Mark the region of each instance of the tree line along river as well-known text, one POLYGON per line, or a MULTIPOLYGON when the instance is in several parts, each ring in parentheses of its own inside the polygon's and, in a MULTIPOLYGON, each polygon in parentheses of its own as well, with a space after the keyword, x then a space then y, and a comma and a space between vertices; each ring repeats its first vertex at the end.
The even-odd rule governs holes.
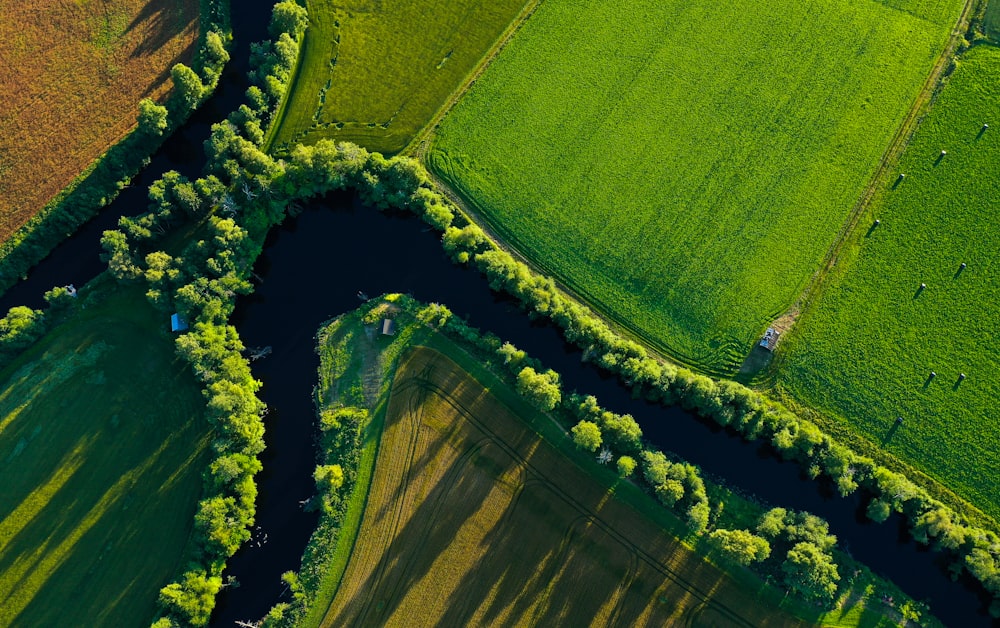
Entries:
MULTIPOLYGON (((913 543, 898 515, 879 525, 866 521, 861 496, 840 497, 830 488, 805 477, 797 465, 777 460, 765 445, 749 443, 678 408, 665 408, 632 399, 630 391, 592 365, 580 362, 580 351, 564 342, 556 328, 532 321, 507 297, 492 292, 480 274, 452 264, 443 253, 437 235, 414 217, 386 214, 364 207, 350 194, 338 194, 316 203, 272 233, 255 270, 263 280, 253 295, 240 299, 233 321, 247 346, 272 346, 272 355, 253 363, 254 375, 264 383, 260 395, 268 406, 266 443, 257 504, 258 535, 229 561, 228 571, 240 585, 222 590, 211 624, 231 627, 236 620, 256 620, 263 616, 282 594, 281 572, 298 569, 301 554, 318 518, 299 505, 314 493, 312 473, 315 464, 313 391, 318 367, 314 336, 322 322, 358 306, 358 290, 373 296, 386 292, 406 292, 420 300, 442 303, 477 327, 506 339, 562 374, 564 390, 596 395, 601 404, 614 412, 633 414, 649 441, 700 466, 709 476, 750 492, 773 505, 809 511, 830 521, 830 530, 855 557, 900 586, 915 599, 930 601, 931 612, 951 626, 990 626, 984 601, 967 581, 953 582, 946 574, 943 557, 913 543)), ((265 38, 270 2, 250 0, 233 13, 235 44, 231 60, 213 97, 162 146, 149 165, 117 199, 48 256, 29 276, 0 297, 2 311, 14 305, 42 306, 42 293, 56 285, 83 284, 105 268, 98 258, 100 233, 116 226, 118 217, 144 211, 147 186, 171 168, 194 179, 205 162, 202 146, 211 124, 221 120, 241 103, 246 86, 250 42, 265 38)))

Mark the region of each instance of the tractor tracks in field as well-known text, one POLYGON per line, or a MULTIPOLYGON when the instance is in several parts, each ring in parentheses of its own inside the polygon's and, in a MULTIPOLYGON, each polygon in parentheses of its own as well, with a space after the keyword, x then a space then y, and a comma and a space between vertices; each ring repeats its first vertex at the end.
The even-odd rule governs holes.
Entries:
POLYGON ((441 121, 471 88, 537 9, 543 0, 528 0, 524 5, 519 13, 503 32, 465 79, 452 93, 446 101, 420 131, 400 153, 412 156, 422 163, 426 163, 425 159, 430 140, 441 121))

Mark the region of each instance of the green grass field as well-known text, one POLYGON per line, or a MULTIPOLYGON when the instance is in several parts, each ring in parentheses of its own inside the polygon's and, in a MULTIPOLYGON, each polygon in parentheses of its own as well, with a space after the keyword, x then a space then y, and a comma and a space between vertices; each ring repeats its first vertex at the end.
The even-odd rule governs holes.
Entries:
POLYGON ((503 239, 609 316, 664 351, 709 373, 733 373, 767 325, 792 305, 828 251, 931 70, 962 7, 961 0, 884 2, 763 0, 738 7, 704 0, 546 0, 441 124, 428 157, 430 167, 465 198, 503 239))
MULTIPOLYGON (((880 600, 892 595, 899 605, 910 603, 903 593, 846 556, 837 557, 847 578, 838 607, 825 613, 761 582, 760 577, 740 567, 723 573, 717 566, 727 564, 703 537, 692 546, 670 538, 671 533, 686 537, 687 527, 633 483, 621 481, 614 469, 594 464, 592 454, 580 452, 557 422, 529 404, 496 374, 490 355, 416 323, 412 309, 396 315, 397 334, 390 338, 378 334, 377 326, 388 310, 384 301, 363 318, 359 311, 342 316, 321 329, 318 335, 321 366, 317 392, 320 411, 365 401, 372 413, 364 432, 357 472, 346 513, 333 515, 333 529, 325 514, 303 560, 303 580, 311 583, 309 602, 295 626, 341 625, 359 623, 346 615, 367 607, 362 624, 387 623, 402 615, 406 624, 429 623, 447 599, 447 625, 478 622, 453 616, 476 613, 477 587, 493 586, 479 608, 497 613, 490 623, 513 623, 513 617, 549 597, 561 599, 561 624, 601 623, 610 607, 617 606, 616 623, 627 623, 624 615, 646 613, 648 620, 631 623, 666 623, 682 614, 688 623, 716 619, 715 610, 730 609, 726 625, 745 613, 753 626, 793 623, 792 614, 806 624, 828 626, 895 626, 899 615, 880 600), (580 568, 602 543, 578 545, 579 538, 555 545, 544 540, 567 510, 563 498, 523 499, 504 505, 503 495, 516 488, 519 478, 501 472, 513 462, 509 455, 498 458, 492 451, 527 456, 522 465, 545 479, 542 483, 557 493, 564 488, 578 507, 597 502, 600 523, 611 521, 620 543, 609 555, 622 557, 630 546, 642 547, 642 558, 631 565, 635 572, 657 569, 655 560, 666 560, 671 569, 652 579, 659 592, 633 599, 633 586, 646 578, 636 573, 630 584, 619 587, 600 586, 580 594, 597 579, 612 577, 619 559, 592 569, 580 568), (579 558, 535 592, 531 578, 511 575, 527 563, 540 570, 569 554, 579 558), (540 547, 561 549, 535 562, 520 559, 512 564, 504 557, 540 547), (409 538, 414 524, 430 514, 434 520, 434 532, 409 538), (482 544, 474 540, 483 533, 482 517, 496 517, 504 511, 482 544), (391 556, 387 569, 365 579, 364 571, 391 556), (508 536, 534 540, 510 550, 502 548, 508 536), (575 589, 569 594, 559 582, 572 575, 575 589), (446 489, 457 476, 463 484, 463 491, 446 489), (498 577, 479 573, 504 564, 498 577), (488 496, 480 500, 476 487, 491 486, 488 496), (704 593, 709 595, 706 606, 692 607, 704 593), (407 586, 385 586, 401 575, 407 586), (527 536, 517 531, 521 525, 533 531, 527 536), (509 481, 496 483, 498 472, 509 481), (715 567, 699 558, 709 555, 715 567), (433 596, 423 595, 430 582, 433 596), (387 499, 402 507, 388 508, 387 499)), ((712 498, 727 501, 719 523, 732 528, 753 528, 765 508, 708 482, 712 498)), ((518 495, 532 495, 538 480, 526 483, 518 495)), ((923 626, 939 626, 937 620, 925 614, 923 626)))
POLYGON ((183 363, 175 358, 172 339, 165 335, 166 317, 147 305, 140 289, 105 290, 106 300, 89 304, 0 374, 0 465, 4 484, 0 496, 0 626, 135 626, 148 624, 154 616, 159 588, 169 582, 181 566, 198 499, 208 443, 203 400, 196 382, 183 363))
POLYGON ((996 0, 989 0, 985 11, 983 27, 987 35, 995 39, 1000 38, 1000 1, 996 0))
POLYGON ((1000 215, 997 211, 1000 179, 1000 50, 979 46, 967 53, 910 143, 899 167, 907 178, 874 205, 874 215, 882 224, 868 233, 859 233, 849 259, 832 275, 817 304, 802 317, 781 361, 779 386, 800 401, 839 416, 846 423, 946 484, 995 518, 1000 518, 1000 418, 998 414, 1000 354, 996 333, 1000 320, 1000 215), (895 417, 904 416, 904 425, 892 433, 895 417), (984 122, 992 127, 981 133, 984 122), (918 294, 921 282, 928 287, 918 294))
POLYGON ((427 0, 405 2, 398 0, 309 0, 310 27, 307 33, 298 71, 272 145, 278 150, 295 143, 312 143, 322 138, 350 141, 383 153, 398 153, 422 129, 478 64, 525 5, 527 0, 454 0, 447 2, 427 0))

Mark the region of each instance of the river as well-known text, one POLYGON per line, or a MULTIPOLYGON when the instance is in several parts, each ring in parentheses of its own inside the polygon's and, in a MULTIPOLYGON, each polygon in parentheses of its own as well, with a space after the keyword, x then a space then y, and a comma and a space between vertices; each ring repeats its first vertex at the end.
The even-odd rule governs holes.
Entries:
MULTIPOLYGON (((507 297, 493 293, 479 274, 454 265, 443 254, 438 237, 415 218, 381 213, 361 207, 352 196, 341 193, 316 204, 272 233, 255 270, 263 279, 255 294, 240 301, 233 320, 248 346, 273 346, 273 355, 254 363, 254 373, 264 384, 261 395, 270 408, 258 501, 256 541, 232 557, 228 571, 240 583, 221 592, 211 624, 231 627, 236 620, 257 620, 279 599, 284 588, 279 574, 295 568, 317 517, 300 509, 299 503, 313 494, 311 474, 315 462, 313 390, 318 366, 313 337, 322 322, 358 306, 357 293, 406 292, 423 301, 440 301, 475 325, 517 345, 562 374, 565 389, 595 394, 607 409, 634 414, 650 441, 701 466, 708 474, 749 491, 775 505, 811 511, 829 520, 831 529, 854 556, 891 579, 918 600, 930 600, 932 612, 952 627, 990 626, 981 590, 965 582, 952 582, 945 574, 940 556, 912 543, 898 516, 879 526, 865 521, 860 497, 841 499, 828 487, 804 478, 798 466, 779 461, 766 446, 750 444, 679 409, 656 406, 632 399, 628 390, 591 365, 581 364, 579 351, 565 343, 555 328, 532 321, 507 297)), ((242 101, 250 42, 265 38, 269 2, 252 0, 234 11, 235 49, 215 95, 155 155, 151 163, 116 200, 59 247, 23 280, 0 297, 2 311, 14 305, 41 306, 43 292, 55 285, 82 284, 104 269, 98 259, 100 233, 115 226, 118 216, 139 214, 146 206, 146 187, 166 170, 175 169, 190 177, 197 177, 204 162, 202 143, 208 136, 210 123, 221 120, 242 101)))
POLYGON ((893 580, 917 600, 930 600, 932 611, 951 626, 989 626, 983 603, 968 582, 953 583, 945 574, 942 557, 913 543, 898 515, 881 525, 866 521, 861 497, 840 498, 830 487, 806 478, 795 464, 780 461, 768 447, 747 442, 678 408, 666 408, 633 399, 630 391, 592 365, 582 363, 580 351, 564 342, 554 326, 533 322, 508 298, 491 291, 481 274, 453 264, 444 254, 437 236, 415 218, 367 209, 346 193, 318 202, 271 234, 256 270, 263 280, 253 295, 240 300, 234 319, 247 346, 273 346, 273 354, 254 363, 254 374, 264 382, 261 396, 271 409, 266 418, 268 450, 262 455, 265 470, 259 477, 258 521, 269 543, 241 550, 230 563, 230 571, 243 585, 223 592, 212 624, 229 627, 233 621, 258 619, 281 593, 280 573, 298 567, 298 559, 317 518, 301 510, 299 503, 314 494, 311 473, 316 461, 313 391, 319 365, 313 336, 324 321, 358 306, 358 290, 374 296, 386 292, 405 292, 422 301, 443 303, 474 325, 508 340, 561 373, 565 389, 594 394, 607 409, 634 415, 650 441, 701 466, 709 475, 753 493, 771 504, 813 512, 829 520, 831 529, 854 556, 893 580))

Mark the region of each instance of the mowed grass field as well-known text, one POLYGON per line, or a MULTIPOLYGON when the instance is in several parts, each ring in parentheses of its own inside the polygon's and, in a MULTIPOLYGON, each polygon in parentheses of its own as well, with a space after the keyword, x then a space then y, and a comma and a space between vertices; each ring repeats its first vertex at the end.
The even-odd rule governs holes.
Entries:
POLYGON ((427 159, 432 170, 465 198, 500 237, 611 318, 673 356, 712 374, 732 374, 770 323, 792 305, 829 250, 939 56, 962 9, 962 0, 880 2, 845 0, 759 0, 737 6, 703 0, 546 0, 440 125, 427 159))
POLYGON ((910 142, 899 168, 907 177, 875 203, 873 215, 882 224, 858 237, 814 306, 803 316, 786 346, 778 376, 778 388, 799 400, 839 418, 839 425, 855 429, 939 480, 994 517, 1000 520, 1000 376, 1000 346, 996 343, 1000 322, 1000 164, 1000 50, 979 45, 962 56, 952 77, 910 142), (897 416, 904 417, 904 425, 892 430, 897 416))
POLYGON ((393 154, 404 148, 444 104, 475 67, 530 0, 318 0, 307 1, 310 22, 297 73, 272 144, 277 151, 296 143, 312 143, 322 138, 350 141, 376 151, 393 154))
POLYGON ((146 626, 155 616, 158 592, 180 569, 202 485, 201 474, 208 461, 209 429, 203 417, 204 401, 194 378, 174 354, 172 339, 163 332, 167 318, 147 305, 139 288, 118 289, 103 302, 93 303, 52 332, 0 374, 0 466, 4 489, 0 493, 0 626, 146 626))
POLYGON ((0 211, 0 240, 5 238, 22 225, 101 154, 135 126, 139 101, 145 97, 162 99, 171 86, 169 70, 177 62, 191 62, 198 34, 199 1, 195 0, 102 0, 21 2, 2 0, 0 6, 0 107, 0 211))
POLYGON ((364 515, 343 579, 323 622, 325 626, 362 625, 728 625, 763 626, 798 625, 798 621, 771 606, 688 549, 615 491, 648 502, 628 485, 608 487, 541 438, 502 399, 512 394, 496 387, 489 390, 443 354, 428 348, 416 348, 403 360, 394 381, 364 515))
POLYGON ((990 0, 987 4, 984 16, 984 30, 986 34, 995 39, 1000 39, 1000 3, 996 0, 990 0))

